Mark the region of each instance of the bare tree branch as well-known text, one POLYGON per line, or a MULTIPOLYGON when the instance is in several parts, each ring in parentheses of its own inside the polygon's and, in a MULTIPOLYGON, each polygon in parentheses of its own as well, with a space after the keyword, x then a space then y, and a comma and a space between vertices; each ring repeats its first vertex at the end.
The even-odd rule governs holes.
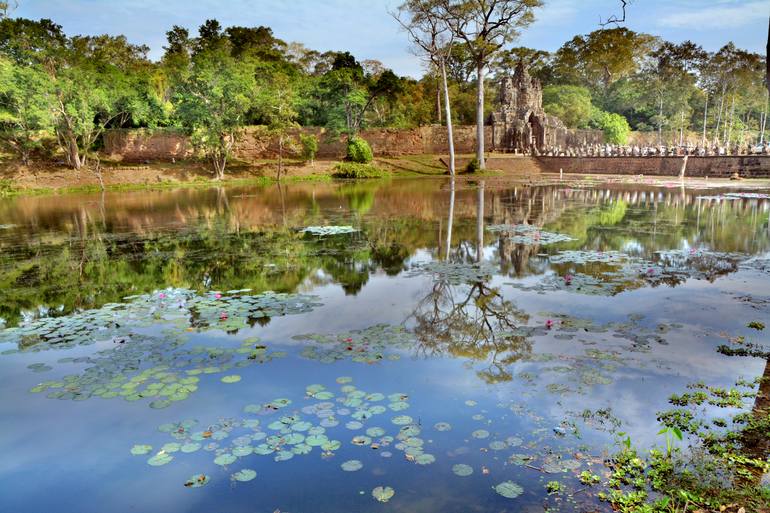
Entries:
POLYGON ((602 22, 601 15, 599 21, 599 25, 603 27, 613 24, 618 25, 618 26, 626 21, 626 9, 632 0, 621 0, 622 16, 620 18, 615 15, 609 17, 606 22, 602 22))

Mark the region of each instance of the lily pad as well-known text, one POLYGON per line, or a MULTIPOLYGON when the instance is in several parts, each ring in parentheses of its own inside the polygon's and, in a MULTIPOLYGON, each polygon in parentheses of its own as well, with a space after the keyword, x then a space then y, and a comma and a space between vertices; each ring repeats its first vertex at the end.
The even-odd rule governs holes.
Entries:
POLYGON ((454 464, 452 468, 453 473, 461 477, 465 477, 469 476, 473 473, 473 469, 470 465, 464 464, 454 464))
POLYGON ((497 493, 502 496, 510 499, 514 499, 521 495, 524 491, 522 487, 512 481, 508 480, 498 484, 494 488, 497 493))
POLYGON ((363 466, 362 462, 358 460, 349 460, 341 464, 342 469, 347 472, 352 472, 360 470, 363 466))
POLYGON ((194 475, 189 478, 184 484, 185 487, 192 488, 198 488, 204 486, 210 482, 209 476, 204 474, 197 474, 199 475, 194 475))
POLYGON ((236 383, 240 381, 242 379, 240 375, 228 375, 221 378, 221 382, 228 384, 236 383))
POLYGON ((170 463, 173 459, 172 455, 161 451, 155 455, 148 459, 147 463, 152 466, 161 466, 170 463))
POLYGON ((394 495, 395 493, 394 489, 388 486, 378 486, 372 490, 372 496, 378 501, 384 503, 388 502, 394 495))
POLYGON ((244 469, 232 474, 231 478, 236 481, 243 482, 247 482, 252 480, 256 478, 257 474, 255 470, 249 469, 244 469))
POLYGON ((225 466, 233 463, 238 459, 235 455, 228 453, 224 453, 214 458, 214 463, 221 466, 225 466))
POLYGON ((148 445, 134 445, 131 449, 130 451, 132 455, 145 455, 147 454, 152 450, 152 446, 148 445))
POLYGON ((399 415, 401 416, 397 416, 392 419, 392 423, 398 425, 404 425, 411 424, 413 421, 412 417, 405 415, 399 415))
POLYGON ((475 438, 480 439, 484 439, 489 437, 491 433, 485 430, 481 429, 473 432, 472 431, 472 436, 475 438))

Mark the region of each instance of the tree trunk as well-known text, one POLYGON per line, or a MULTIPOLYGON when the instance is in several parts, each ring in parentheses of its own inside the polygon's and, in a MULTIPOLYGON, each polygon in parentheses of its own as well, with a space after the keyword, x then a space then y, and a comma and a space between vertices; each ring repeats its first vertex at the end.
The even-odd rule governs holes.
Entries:
POLYGON ((282 160, 283 150, 284 140, 283 135, 279 135, 279 141, 278 164, 278 174, 277 178, 279 182, 280 181, 283 170, 283 158, 282 160))
MULTIPOLYGON (((441 91, 442 87, 439 81, 439 72, 436 76, 437 81, 436 88, 436 104, 437 120, 439 125, 443 124, 442 123, 442 118, 441 95, 441 91)), ((446 72, 444 71, 442 75, 446 72)))
POLYGON ((688 159, 688 155, 686 153, 683 158, 683 160, 679 175, 680 180, 683 180, 685 176, 688 159))
POLYGON ((707 94, 704 108, 704 112, 703 131, 701 147, 705 149, 706 144, 707 130, 707 125, 708 103, 708 96, 707 94))
POLYGON ((735 106, 735 94, 733 94, 731 110, 730 117, 729 129, 726 134, 725 139, 728 145, 730 144, 732 137, 732 131, 734 122, 735 106))
POLYGON ((720 105, 718 114, 717 121, 715 128, 715 142, 718 144, 720 140, 720 127, 722 118, 724 103, 725 90, 724 87, 722 93, 720 97, 720 105))
POLYGON ((444 94, 446 121, 449 150, 449 165, 450 175, 454 178, 456 171, 455 150, 453 136, 453 128, 451 112, 451 105, 449 95, 447 76, 446 71, 445 60, 441 58, 441 71, 444 94))
POLYGON ((768 108, 768 104, 770 101, 770 91, 768 91, 768 95, 766 96, 766 100, 764 108, 763 117, 762 123, 760 129, 760 144, 764 144, 765 137, 765 131, 767 123, 768 108))
POLYGON ((72 137, 68 137, 66 142, 67 146, 67 155, 70 166, 77 170, 81 169, 83 163, 80 156, 79 151, 76 140, 72 137))
POLYGON ((477 65, 477 147, 476 156, 480 170, 486 169, 484 157, 484 63, 480 61, 477 65))
POLYGON ((662 133, 663 111, 663 100, 662 95, 661 93, 659 104, 658 130, 658 146, 662 145, 662 133))

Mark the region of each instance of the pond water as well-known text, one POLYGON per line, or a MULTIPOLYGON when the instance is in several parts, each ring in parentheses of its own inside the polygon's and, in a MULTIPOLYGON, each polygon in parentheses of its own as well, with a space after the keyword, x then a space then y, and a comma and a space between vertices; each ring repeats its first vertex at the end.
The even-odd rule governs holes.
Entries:
POLYGON ((763 194, 582 181, 533 184, 500 179, 454 184, 440 178, 367 183, 293 184, 280 187, 191 189, 12 199, 0 203, 0 501, 3 511, 363 512, 368 511, 451 512, 609 509, 576 477, 585 470, 601 475, 620 431, 645 448, 662 442, 655 413, 668 408, 668 397, 699 381, 724 387, 768 373, 766 359, 717 351, 740 335, 758 347, 768 346, 767 334, 747 324, 770 319, 770 196, 763 194), (561 481, 565 493, 548 495, 548 481, 561 481))

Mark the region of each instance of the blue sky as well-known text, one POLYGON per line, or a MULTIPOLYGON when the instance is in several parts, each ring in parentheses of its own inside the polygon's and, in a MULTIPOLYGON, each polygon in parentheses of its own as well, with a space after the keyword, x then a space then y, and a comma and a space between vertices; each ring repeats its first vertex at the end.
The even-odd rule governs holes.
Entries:
MULTIPOLYGON (((399 4, 401 0, 17 0, 18 6, 12 15, 33 18, 47 17, 62 25, 68 34, 125 34, 133 42, 151 46, 153 59, 161 55, 166 31, 174 24, 186 26, 194 33, 205 18, 217 18, 224 25, 271 26, 276 36, 288 41, 298 41, 316 50, 349 50, 360 59, 378 59, 401 75, 421 75, 421 62, 411 53, 405 36, 387 13, 399 4)), ((628 9, 627 28, 661 36, 672 41, 693 40, 709 50, 716 50, 731 39, 741 48, 763 53, 766 42, 770 0, 635 0, 628 9)), ((599 19, 619 13, 619 0, 544 0, 545 7, 538 10, 538 19, 521 37, 519 44, 552 51, 576 34, 587 33, 598 28, 599 19)))

